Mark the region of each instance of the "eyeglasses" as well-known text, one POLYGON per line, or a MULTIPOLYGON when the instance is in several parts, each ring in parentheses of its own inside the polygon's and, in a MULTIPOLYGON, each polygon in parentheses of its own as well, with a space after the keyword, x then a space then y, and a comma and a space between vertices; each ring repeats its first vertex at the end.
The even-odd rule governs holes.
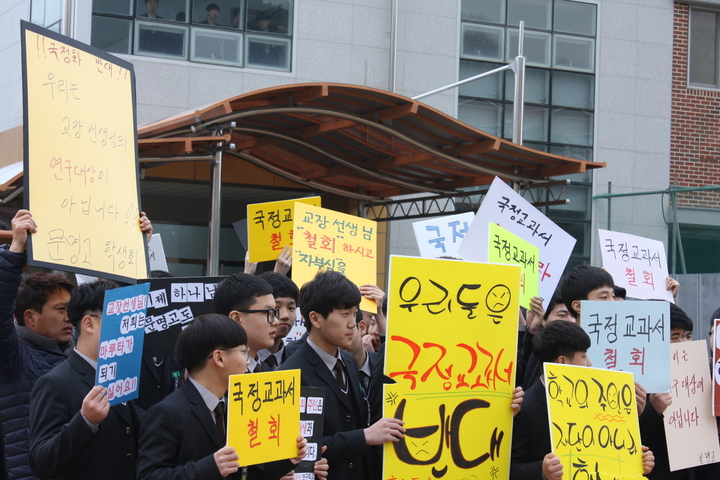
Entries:
MULTIPOLYGON (((220 349, 218 350, 227 351, 237 351, 241 352, 244 356, 246 360, 246 362, 249 362, 250 357, 250 353, 248 349, 246 348, 245 350, 237 349, 220 349)), ((209 358, 208 356, 209 359, 212 358, 212 354, 209 358)))
POLYGON ((269 324, 274 324, 275 319, 279 319, 280 313, 279 308, 271 308, 267 309, 258 309, 240 310, 236 310, 243 313, 266 313, 266 319, 269 324))

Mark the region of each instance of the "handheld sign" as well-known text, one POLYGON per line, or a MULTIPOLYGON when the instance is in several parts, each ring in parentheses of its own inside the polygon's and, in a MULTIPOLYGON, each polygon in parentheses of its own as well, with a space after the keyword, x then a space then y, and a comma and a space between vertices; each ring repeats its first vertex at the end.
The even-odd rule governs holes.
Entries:
POLYGON ((319 460, 322 448, 324 416, 325 388, 321 387, 317 387, 301 386, 300 412, 301 426, 301 433, 308 441, 308 449, 306 457, 294 468, 294 480, 316 480, 314 472, 314 465, 315 461, 319 460))
POLYGON ((488 223, 492 222, 536 246, 540 249, 540 256, 537 266, 539 273, 539 296, 545 299, 543 303, 546 309, 573 250, 576 240, 501 180, 496 177, 486 195, 458 251, 467 260, 484 262, 488 260, 488 223))
POLYGON ((464 236, 473 220, 474 216, 473 211, 454 215, 433 218, 412 223, 421 258, 427 258, 450 257, 459 257, 458 249, 464 236))
POLYGON ((151 239, 147 246, 148 248, 148 254, 150 269, 151 271, 155 270, 159 270, 167 272, 168 268, 162 240, 160 234, 153 234, 151 239))
POLYGON ((643 471, 641 443, 634 384, 632 374, 564 364, 545 363, 544 368, 552 450, 560 459, 563 467, 563 479, 590 478, 627 479, 642 478, 643 471))
POLYGON ((388 326, 384 373, 398 383, 384 385, 383 416, 402 419, 407 433, 397 442, 387 442, 384 447, 383 478, 440 478, 440 472, 453 479, 466 478, 499 479, 508 478, 511 446, 512 416, 511 406, 517 348, 517 322, 520 267, 514 266, 392 256, 390 266, 388 326))
POLYGON ((520 305, 526 308, 531 309, 530 300, 539 293, 538 281, 538 271, 539 249, 535 246, 495 224, 490 222, 489 229, 489 249, 488 262, 517 265, 521 267, 520 294, 520 305))
POLYGON ((107 397, 111 406, 138 398, 138 390, 145 331, 144 326, 147 304, 148 284, 142 284, 105 291, 97 365, 96 384, 108 388, 107 397))
POLYGON ((321 196, 255 204, 248 204, 247 209, 248 247, 251 262, 256 262, 276 260, 283 248, 293 244, 294 208, 296 202, 317 206, 321 206, 321 196))
POLYGON ((581 325, 589 335, 592 345, 587 354, 595 367, 603 366, 609 370, 628 371, 635 375, 635 380, 651 393, 660 393, 670 391, 670 359, 669 355, 670 325, 670 310, 668 302, 612 301, 581 301, 581 325))
POLYGON ((624 233, 599 229, 600 246, 602 255, 603 267, 611 274, 616 285, 625 288, 629 297, 644 299, 662 299, 674 303, 673 294, 665 288, 668 272, 665 251, 663 243, 659 241, 624 233))
POLYGON ((259 464, 277 460, 293 458, 297 456, 297 440, 300 430, 300 369, 262 373, 231 375, 229 379, 227 421, 227 443, 235 449, 243 466, 259 464))
POLYGON ((144 352, 144 356, 175 356, 175 343, 183 328, 196 317, 204 314, 213 313, 213 302, 216 285, 226 277, 170 277, 162 278, 144 279, 140 281, 149 284, 147 317, 145 323, 145 331, 146 335, 144 352))
POLYGON ((670 470, 674 471, 720 461, 720 448, 715 418, 712 413, 711 384, 708 372, 708 358, 706 341, 671 343, 671 389, 672 403, 663 414, 670 470))
MULTIPOLYGON (((377 222, 303 203, 295 203, 295 226, 292 268, 292 279, 300 288, 305 283, 313 279, 317 272, 324 269, 338 271, 347 277, 359 287, 365 284, 375 284, 377 268, 377 222)), ((362 297, 360 307, 364 311, 377 312, 378 306, 371 300, 362 297)))
POLYGON ((22 21, 23 83, 25 107, 24 130, 24 171, 25 207, 32 212, 39 231, 28 240, 28 264, 80 273, 132 283, 149 275, 144 236, 139 227, 140 206, 136 134, 134 73, 132 64, 90 46, 22 21))

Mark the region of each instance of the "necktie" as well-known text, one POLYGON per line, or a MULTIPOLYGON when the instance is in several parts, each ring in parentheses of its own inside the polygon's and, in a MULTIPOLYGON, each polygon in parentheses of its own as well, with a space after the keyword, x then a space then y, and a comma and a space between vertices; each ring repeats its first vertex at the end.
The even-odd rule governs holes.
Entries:
POLYGON ((214 410, 216 418, 216 428, 224 441, 226 436, 225 425, 225 402, 221 400, 217 405, 214 410))
POLYGON ((277 359, 274 355, 270 355, 270 356, 266 358, 265 362, 272 370, 276 370, 278 365, 277 364, 277 359))
POLYGON ((262 367, 260 362, 257 362, 255 368, 253 369, 253 373, 261 373, 262 371, 262 367))
POLYGON ((371 377, 364 372, 365 371, 360 371, 360 376, 366 396, 369 390, 370 378, 371 377))
POLYGON ((344 371, 343 364, 340 359, 337 359, 334 369, 335 376, 339 386, 342 391, 346 391, 346 384, 344 376, 344 371))

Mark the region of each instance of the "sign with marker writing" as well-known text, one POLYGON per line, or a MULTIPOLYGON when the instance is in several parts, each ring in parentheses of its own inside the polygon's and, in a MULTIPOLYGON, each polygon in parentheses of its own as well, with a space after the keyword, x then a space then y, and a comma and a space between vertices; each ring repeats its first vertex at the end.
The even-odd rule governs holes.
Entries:
MULTIPOLYGON (((377 261, 377 222, 303 203, 295 203, 295 227, 292 263, 292 279, 300 287, 305 283, 313 279, 319 270, 333 270, 342 273, 358 286, 376 283, 377 261)), ((377 312, 378 307, 373 300, 362 297, 360 307, 364 311, 377 312)))
POLYGON ((488 261, 492 263, 511 264, 521 266, 520 293, 520 305, 526 308, 531 309, 530 300, 539 293, 538 276, 539 249, 535 246, 495 224, 489 223, 489 250, 488 261))
POLYGON ((720 448, 715 418, 713 415, 711 385, 710 377, 708 373, 708 358, 706 341, 671 343, 671 389, 672 403, 663 414, 670 470, 674 471, 720 461, 720 448))
POLYGON ((641 442, 633 376, 631 373, 611 371, 565 364, 545 363, 544 368, 552 450, 559 458, 563 467, 563 478, 574 479, 582 478, 627 479, 642 478, 643 471, 641 442))
POLYGON ((132 64, 97 49, 22 21, 23 83, 25 103, 25 120, 24 171, 25 207, 31 211, 39 230, 28 239, 28 264, 80 273, 133 283, 149 275, 144 235, 139 228, 140 207, 136 134, 134 73, 132 64))
POLYGON ((272 202, 253 204, 247 205, 248 244, 251 262, 256 262, 276 260, 283 248, 293 244, 293 227, 294 207, 296 202, 317 206, 321 206, 321 196, 312 197, 272 202))
POLYGON ((458 251, 465 260, 484 262, 488 261, 489 221, 496 224, 539 248, 540 256, 537 265, 538 272, 539 296, 544 299, 543 303, 546 309, 573 250, 576 240, 496 176, 486 195, 458 251))
POLYGON ((317 387, 301 386, 300 410, 301 434, 307 439, 308 445, 308 451, 306 456, 294 469, 294 480, 316 480, 314 472, 314 462, 320 459, 323 442, 324 408, 325 398, 325 388, 321 387, 317 387))
POLYGON ((590 337, 592 345, 587 354, 595 367, 612 370, 633 372, 635 380, 651 393, 667 392, 670 388, 670 362, 669 358, 670 332, 670 310, 668 302, 610 301, 581 301, 581 325, 590 337))
POLYGON ((412 223, 421 258, 427 258, 450 257, 459 257, 458 249, 474 217, 473 211, 454 215, 433 218, 412 223))
POLYGON ((227 427, 227 445, 234 447, 244 466, 260 464, 272 461, 297 457, 297 438, 300 431, 300 370, 288 370, 262 373, 231 375, 229 379, 228 392, 227 427))
POLYGON ((196 317, 200 315, 214 312, 213 303, 215 286, 226 277, 171 277, 165 278, 142 279, 142 283, 149 283, 148 306, 145 328, 146 335, 144 356, 174 356, 176 340, 183 328, 196 317))
POLYGON ((141 284, 106 291, 101 322, 101 331, 98 351, 96 377, 96 385, 101 385, 107 388, 107 397, 111 406, 135 399, 139 394, 138 390, 145 333, 144 329, 147 305, 148 284, 141 284))
POLYGON ((603 266, 612 276, 616 285, 625 288, 629 297, 641 299, 660 299, 675 303, 671 292, 666 289, 666 279, 668 275, 668 271, 664 245, 659 241, 624 233, 599 229, 599 235, 603 266))
POLYGON ((383 416, 403 419, 406 432, 401 441, 385 443, 383 478, 468 478, 499 479, 508 478, 512 421, 511 407, 517 349, 517 324, 520 268, 516 266, 392 256, 390 266, 388 326, 384 374, 398 383, 384 385, 383 416))

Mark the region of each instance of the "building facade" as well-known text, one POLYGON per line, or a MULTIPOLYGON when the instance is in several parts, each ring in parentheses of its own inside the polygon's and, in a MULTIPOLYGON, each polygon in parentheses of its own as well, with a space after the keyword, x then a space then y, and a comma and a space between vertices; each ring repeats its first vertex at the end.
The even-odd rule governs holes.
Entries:
MULTIPOLYGON (((656 0, 148 0, 6 0, 0 7, 0 58, 7 67, 0 75, 0 94, 7 106, 0 111, 0 166, 22 159, 22 121, 19 20, 29 20, 116 54, 134 64, 137 81, 137 113, 139 125, 260 88, 301 82, 339 82, 390 90, 411 97, 511 62, 517 53, 519 21, 525 21, 524 51, 527 61, 524 144, 543 151, 606 163, 608 167, 574 177, 564 193, 570 204, 543 207, 546 213, 578 240, 571 262, 600 264, 596 228, 608 228, 661 240, 670 246, 672 214, 667 194, 593 200, 597 194, 660 191, 674 185, 690 187, 716 183, 717 173, 718 50, 719 0, 688 3, 656 0), (693 71, 691 64, 707 64, 708 57, 714 60, 712 71, 693 71)), ((206 166, 177 166, 177 175, 143 171, 143 203, 163 235, 166 252, 178 274, 203 274, 208 196, 206 166)), ((511 138, 514 73, 507 71, 424 99, 426 103, 490 134, 511 138)), ((307 192, 273 175, 238 166, 224 177, 223 232, 220 257, 226 273, 240 267, 242 250, 229 224, 243 217, 245 203, 285 198, 307 192)), ((704 192, 680 195, 678 214, 689 268, 710 268, 694 251, 713 253, 712 236, 720 226, 718 193, 704 192)), ((408 220, 389 222, 387 246, 389 254, 418 254, 408 220)), ((328 198, 324 204, 347 210, 353 207, 341 199, 328 198)))

